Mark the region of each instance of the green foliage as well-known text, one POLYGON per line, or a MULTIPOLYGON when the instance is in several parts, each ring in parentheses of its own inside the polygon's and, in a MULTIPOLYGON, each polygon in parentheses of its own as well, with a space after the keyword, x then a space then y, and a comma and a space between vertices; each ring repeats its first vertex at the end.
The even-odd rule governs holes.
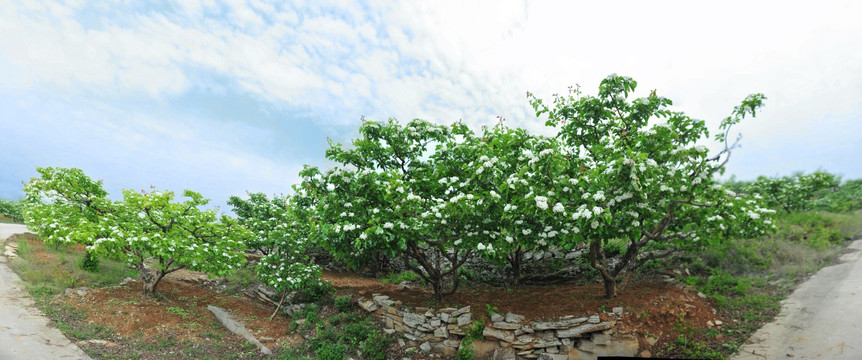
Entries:
POLYGON ((137 270, 145 284, 144 293, 155 296, 157 285, 165 274, 184 268, 201 271, 220 276, 230 272, 245 261, 241 239, 247 237, 247 230, 227 216, 217 216, 216 211, 200 209, 210 201, 198 193, 188 190, 184 192, 185 202, 174 202, 174 193, 154 190, 150 192, 125 190, 121 201, 109 201, 100 181, 94 181, 78 169, 54 168, 36 168, 41 177, 32 179, 23 187, 26 195, 24 216, 28 227, 49 243, 72 243, 85 245, 94 254, 122 260, 137 270), (154 258, 153 263, 146 262, 146 258, 154 258))
POLYGON ((467 331, 466 336, 462 340, 462 344, 457 353, 456 359, 461 360, 474 360, 474 353, 473 342, 483 338, 484 324, 480 321, 476 320, 467 331))
POLYGON ((398 284, 405 281, 412 282, 417 282, 415 281, 423 282, 424 280, 418 275, 414 272, 410 271, 404 271, 397 273, 391 273, 382 278, 379 279, 381 283, 398 284))
POLYGON ((241 224, 250 230, 249 236, 246 240, 248 246, 261 252, 264 256, 257 265, 257 272, 260 280, 279 291, 301 290, 307 287, 320 287, 322 273, 320 267, 316 265, 308 254, 308 247, 316 242, 316 238, 319 233, 315 228, 314 222, 310 220, 308 199, 304 199, 287 196, 268 199, 266 195, 261 193, 249 193, 247 200, 232 195, 229 201, 241 224))
POLYGON ((188 311, 186 309, 178 307, 167 307, 166 310, 170 313, 177 315, 185 319, 190 315, 188 311))
MULTIPOLYGON (((798 173, 788 176, 772 178, 761 176, 751 183, 740 183, 735 185, 744 191, 756 194, 758 198, 762 197, 765 205, 771 208, 780 209, 786 212, 796 212, 812 210, 818 208, 829 210, 846 206, 844 204, 832 206, 832 200, 827 200, 830 193, 834 193, 839 188, 840 178, 836 175, 821 171, 817 171, 810 174, 798 173)), ((847 197, 846 191, 841 194, 847 197)), ((852 187, 846 190, 852 191, 852 187)), ((833 201, 841 201, 837 199, 833 201)))
POLYGON ((582 95, 579 88, 572 88, 567 96, 555 96, 550 106, 528 93, 537 116, 547 116, 547 125, 559 128, 558 138, 568 150, 565 154, 566 165, 555 175, 556 190, 545 201, 564 204, 561 212, 572 218, 577 241, 590 242, 590 263, 603 277, 608 298, 615 295, 616 280, 623 274, 634 271, 651 259, 668 255, 683 248, 717 243, 726 238, 755 236, 771 230, 769 216, 773 211, 763 208, 754 197, 730 191, 714 180, 713 175, 722 172, 734 144, 728 144, 726 136, 731 126, 754 114, 766 97, 757 93, 743 100, 721 124, 715 140, 724 142, 723 150, 709 157, 707 147, 697 144, 710 136, 703 121, 690 118, 683 113, 670 110, 671 100, 657 96, 655 90, 645 97, 628 100, 638 85, 633 79, 612 74, 600 83, 598 96, 582 95), (604 249, 611 239, 626 239, 626 251, 619 254, 616 267, 611 267, 610 255, 604 249), (650 250, 648 255, 639 256, 646 249, 650 250))
POLYGON ((297 301, 319 303, 327 303, 332 301, 332 295, 334 294, 335 290, 329 282, 325 281, 314 281, 308 283, 306 286, 299 289, 299 295, 297 301))
MULTIPOLYGON (((311 303, 305 310, 296 315, 305 317, 307 323, 313 326, 304 326, 305 331, 313 331, 315 335, 310 336, 311 340, 304 344, 302 352, 308 352, 314 354, 317 359, 344 359, 350 357, 354 354, 358 355, 363 359, 381 360, 385 358, 385 353, 391 341, 382 333, 368 316, 355 311, 347 311, 337 313, 324 320, 317 317, 321 312, 321 307, 311 303)), ((290 356, 298 356, 297 353, 290 356)))
POLYGON ((337 310, 341 312, 348 312, 352 311, 354 307, 353 304, 353 298, 349 295, 345 295, 339 297, 334 300, 334 305, 337 310))
POLYGON ((24 219, 23 214, 23 205, 21 201, 14 201, 4 200, 0 199, 0 215, 4 216, 10 219, 14 222, 23 223, 24 219))
POLYGON ((92 272, 95 272, 99 270, 99 260, 97 256, 90 251, 85 251, 84 256, 81 260, 80 267, 81 269, 92 272))

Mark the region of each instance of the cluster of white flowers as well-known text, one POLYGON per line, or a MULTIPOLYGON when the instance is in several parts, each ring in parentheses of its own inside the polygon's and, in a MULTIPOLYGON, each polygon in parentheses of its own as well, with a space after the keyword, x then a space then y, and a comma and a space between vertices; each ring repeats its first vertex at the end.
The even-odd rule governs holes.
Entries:
POLYGON ((556 213, 562 213, 566 210, 561 202, 557 202, 554 206, 553 208, 553 212, 556 213))
POLYGON ((535 199, 536 205, 537 207, 542 210, 547 210, 549 206, 548 205, 548 201, 547 197, 541 196, 535 196, 534 201, 535 199))

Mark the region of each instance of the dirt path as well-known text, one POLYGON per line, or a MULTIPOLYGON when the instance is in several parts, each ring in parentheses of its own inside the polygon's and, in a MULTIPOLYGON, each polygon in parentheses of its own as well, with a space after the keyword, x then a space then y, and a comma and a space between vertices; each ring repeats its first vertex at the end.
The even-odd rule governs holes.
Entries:
MULTIPOLYGON (((91 359, 85 353, 55 328, 51 327, 49 321, 34 305, 33 301, 19 284, 21 280, 8 266, 6 256, 0 255, 0 359, 91 359)), ((7 237, 17 233, 22 233, 28 231, 24 225, 7 224, 0 224, 0 244, 4 244, 7 237)))
POLYGON ((752 343, 744 346, 736 360, 791 359, 862 359, 862 240, 857 240, 848 247, 849 252, 841 257, 838 264, 821 269, 817 274, 804 283, 783 302, 781 312, 776 320, 757 331, 752 337, 752 343))

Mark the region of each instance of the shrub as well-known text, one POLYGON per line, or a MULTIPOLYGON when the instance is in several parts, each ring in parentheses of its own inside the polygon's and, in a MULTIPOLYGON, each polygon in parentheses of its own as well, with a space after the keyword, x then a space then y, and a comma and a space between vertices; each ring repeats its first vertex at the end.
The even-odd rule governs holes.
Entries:
POLYGON ((343 313, 350 312, 353 308, 353 304, 352 297, 348 295, 344 295, 335 299, 334 304, 335 308, 339 311, 343 313))

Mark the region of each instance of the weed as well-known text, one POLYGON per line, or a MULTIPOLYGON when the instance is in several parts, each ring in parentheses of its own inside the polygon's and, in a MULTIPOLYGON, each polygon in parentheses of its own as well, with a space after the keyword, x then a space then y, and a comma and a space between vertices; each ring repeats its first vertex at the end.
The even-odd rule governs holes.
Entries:
POLYGON ((486 310, 486 312, 489 318, 495 313, 499 313, 499 309, 495 306, 492 306, 488 304, 485 304, 486 310))
POLYGON ((190 316, 189 312, 185 309, 178 307, 167 307, 166 310, 171 313, 180 316, 184 319, 185 319, 189 316, 190 316))
POLYGON ((419 275, 411 271, 404 271, 399 273, 391 273, 382 278, 378 279, 383 283, 396 284, 407 281, 408 282, 415 282, 419 281, 424 282, 419 275))
POLYGON ((353 307, 352 297, 349 295, 345 295, 335 299, 334 304, 335 308, 339 311, 343 313, 351 311, 353 307))

